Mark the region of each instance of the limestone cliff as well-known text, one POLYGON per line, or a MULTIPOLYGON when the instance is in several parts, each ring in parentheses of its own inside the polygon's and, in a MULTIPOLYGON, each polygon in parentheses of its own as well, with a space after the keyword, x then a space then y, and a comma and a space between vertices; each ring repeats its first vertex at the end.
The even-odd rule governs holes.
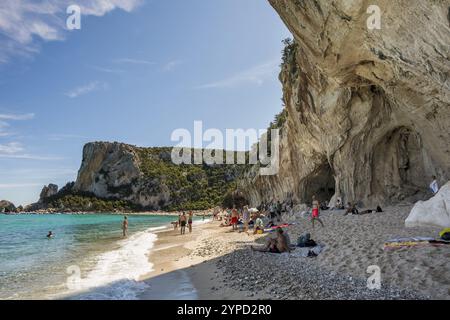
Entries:
POLYGON ((243 168, 237 165, 230 166, 186 165, 175 165, 171 160, 171 148, 141 148, 121 143, 93 142, 85 145, 83 152, 83 158, 76 182, 70 189, 70 194, 94 196, 101 199, 116 199, 126 201, 144 209, 204 209, 221 204, 227 192, 235 188, 235 180, 241 173, 243 168))
POLYGON ((256 170, 248 173, 240 188, 253 205, 272 199, 292 199, 297 202, 308 202, 314 193, 324 200, 341 196, 344 201, 358 201, 368 205, 417 200, 424 197, 432 175, 436 175, 442 184, 450 179, 450 14, 450 0, 379 0, 375 1, 355 0, 338 1, 324 0, 269 0, 293 35, 295 42, 287 47, 280 77, 283 87, 283 98, 288 117, 282 129, 280 172, 275 176, 261 177, 256 170), (381 9, 381 30, 369 30, 367 26, 367 8, 374 3, 381 9))

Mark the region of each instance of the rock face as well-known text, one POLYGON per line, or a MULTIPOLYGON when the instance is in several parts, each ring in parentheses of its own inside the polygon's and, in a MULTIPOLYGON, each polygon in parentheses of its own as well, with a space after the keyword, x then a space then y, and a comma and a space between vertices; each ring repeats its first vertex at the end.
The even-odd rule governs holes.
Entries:
POLYGON ((446 185, 445 184, 434 197, 427 201, 420 201, 416 203, 407 219, 405 221, 406 227, 429 226, 450 227, 450 180, 446 185))
POLYGON ((73 190, 77 192, 93 194, 97 197, 107 199, 111 198, 127 200, 145 207, 151 207, 158 208, 163 204, 169 201, 169 194, 167 188, 162 188, 161 192, 154 192, 151 183, 146 183, 143 174, 140 169, 140 158, 136 147, 120 143, 96 142, 86 144, 83 150, 83 160, 73 190))
POLYGON ((171 209, 207 208, 218 204, 226 193, 230 189, 233 182, 242 171, 237 166, 175 165, 171 160, 171 148, 141 148, 121 143, 93 142, 85 145, 83 152, 83 158, 76 182, 73 186, 67 187, 71 194, 92 195, 98 198, 125 200, 145 209, 171 209))
POLYGON ((138 179, 140 175, 138 155, 135 149, 128 145, 119 143, 112 143, 95 142, 84 145, 82 162, 74 188, 75 192, 84 192, 91 193, 101 198, 106 198, 110 197, 123 198, 131 197, 133 183, 138 179), (129 192, 124 192, 127 188, 129 192))
POLYGON ((381 10, 381 30, 369 30, 367 24, 369 3, 361 0, 336 1, 320 0, 269 0, 294 36, 294 42, 286 49, 280 77, 283 87, 283 99, 288 115, 282 131, 279 174, 274 176, 260 176, 254 169, 240 185, 253 206, 272 199, 292 199, 300 203, 308 202, 314 193, 322 200, 336 199, 339 195, 345 202, 353 201, 368 205, 394 203, 398 201, 416 201, 424 197, 432 175, 436 175, 441 184, 450 178, 450 37, 449 2, 437 0, 381 0, 376 2, 381 10))
POLYGON ((48 186, 44 186, 40 194, 40 198, 39 202, 41 202, 45 201, 45 199, 49 198, 57 194, 58 192, 58 186, 54 184, 49 184, 48 186))
POLYGON ((0 212, 6 212, 4 213, 13 212, 17 211, 15 206, 12 202, 5 200, 1 200, 0 203, 0 212))

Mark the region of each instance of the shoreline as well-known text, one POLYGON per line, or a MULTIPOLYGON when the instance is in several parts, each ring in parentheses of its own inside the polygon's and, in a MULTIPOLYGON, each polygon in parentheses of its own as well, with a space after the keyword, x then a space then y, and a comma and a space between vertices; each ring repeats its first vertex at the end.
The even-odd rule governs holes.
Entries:
MULTIPOLYGON (((135 215, 150 216, 177 216, 184 211, 175 211, 171 212, 161 211, 152 211, 120 212, 97 212, 99 211, 87 212, 82 211, 66 212, 50 211, 40 212, 31 212, 9 213, 0 213, 0 214, 13 216, 14 215, 97 215, 99 214, 124 216, 123 215, 131 216, 135 215)), ((194 216, 199 217, 203 217, 208 218, 212 216, 213 209, 208 209, 204 210, 192 210, 194 216)), ((185 212, 189 212, 191 210, 185 210, 185 212)))
MULTIPOLYGON (((198 254, 198 250, 202 248, 202 243, 213 237, 219 236, 227 229, 219 227, 220 222, 214 221, 194 223, 192 235, 188 232, 184 235, 180 235, 180 230, 173 230, 173 228, 156 232, 157 239, 148 257, 149 263, 153 263, 153 271, 143 277, 143 282, 149 285, 150 289, 140 295, 139 299, 146 300, 153 299, 160 300, 175 299, 198 300, 211 299, 226 299, 222 291, 219 296, 212 288, 217 285, 217 272, 215 264, 210 261, 211 255, 203 256, 198 254), (161 287, 181 279, 182 281, 181 286, 169 285, 170 289, 161 287)), ((245 296, 232 292, 231 299, 240 299, 245 296)))

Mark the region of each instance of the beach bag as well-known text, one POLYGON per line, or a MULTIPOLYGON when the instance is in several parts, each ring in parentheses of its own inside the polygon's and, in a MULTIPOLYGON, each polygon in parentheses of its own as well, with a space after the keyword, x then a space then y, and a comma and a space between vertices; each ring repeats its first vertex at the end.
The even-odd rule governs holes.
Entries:
POLYGON ((446 228, 442 230, 439 234, 439 236, 440 236, 442 240, 450 241, 450 228, 446 228))
POLYGON ((298 238, 297 242, 297 246, 300 247, 306 247, 306 244, 311 240, 310 237, 311 237, 309 233, 304 235, 303 235, 298 238))

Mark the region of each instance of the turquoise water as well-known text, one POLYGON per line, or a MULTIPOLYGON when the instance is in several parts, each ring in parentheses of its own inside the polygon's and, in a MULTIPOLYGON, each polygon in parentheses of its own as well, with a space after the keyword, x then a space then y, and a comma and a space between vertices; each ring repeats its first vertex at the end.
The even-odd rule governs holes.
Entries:
POLYGON ((167 225, 176 218, 168 216, 152 216, 136 215, 128 216, 129 224, 129 236, 123 240, 121 226, 124 216, 100 214, 72 215, 0 215, 0 299, 41 299, 58 298, 63 293, 69 294, 83 290, 90 293, 80 298, 104 299, 133 298, 138 286, 136 281, 139 276, 151 271, 152 264, 148 262, 147 255, 156 239, 155 230, 167 225), (81 280, 75 277, 75 287, 67 284, 78 268, 81 280), (109 288, 96 296, 91 293, 95 287, 109 288), (46 236, 51 229, 55 237, 47 240, 46 236), (110 284, 121 283, 116 289, 110 284))

